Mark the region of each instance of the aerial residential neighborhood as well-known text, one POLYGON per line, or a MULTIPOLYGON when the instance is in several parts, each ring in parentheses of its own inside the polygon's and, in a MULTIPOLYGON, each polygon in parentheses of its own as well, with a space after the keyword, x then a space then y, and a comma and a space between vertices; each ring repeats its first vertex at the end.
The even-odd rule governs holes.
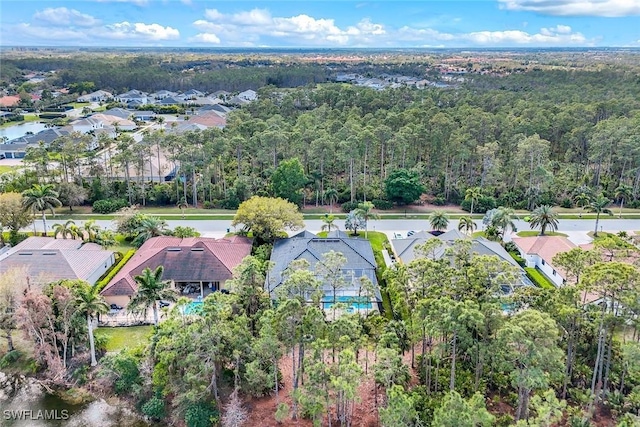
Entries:
POLYGON ((16 427, 640 427, 640 48, 637 1, 592 0, 570 1, 491 0, 479 2, 354 1, 314 2, 152 0, 42 1, 1 0, 0 13, 0 426, 16 427))

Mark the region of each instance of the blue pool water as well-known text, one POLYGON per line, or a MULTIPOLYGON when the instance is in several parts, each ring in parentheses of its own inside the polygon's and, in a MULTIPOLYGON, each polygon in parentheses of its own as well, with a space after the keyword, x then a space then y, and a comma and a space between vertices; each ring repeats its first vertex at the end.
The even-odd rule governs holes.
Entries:
POLYGON ((190 303, 184 308, 183 314, 187 315, 192 314, 199 314, 202 310, 202 306, 203 302, 201 301, 194 301, 190 303))
MULTIPOLYGON (((349 307, 348 310, 368 310, 372 308, 371 301, 366 298, 362 297, 352 296, 340 296, 335 300, 339 303, 345 304, 349 307)), ((333 298, 325 296, 322 300, 323 307, 326 309, 331 308, 333 304, 333 298)))

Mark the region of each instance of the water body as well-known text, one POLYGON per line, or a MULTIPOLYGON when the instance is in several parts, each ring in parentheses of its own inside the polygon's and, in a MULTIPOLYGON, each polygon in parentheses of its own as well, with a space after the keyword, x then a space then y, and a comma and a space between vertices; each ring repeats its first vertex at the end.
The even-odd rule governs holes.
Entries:
POLYGON ((28 122, 11 126, 6 128, 0 129, 0 138, 7 137, 9 141, 24 136, 29 132, 35 134, 45 129, 45 124, 37 122, 28 122))

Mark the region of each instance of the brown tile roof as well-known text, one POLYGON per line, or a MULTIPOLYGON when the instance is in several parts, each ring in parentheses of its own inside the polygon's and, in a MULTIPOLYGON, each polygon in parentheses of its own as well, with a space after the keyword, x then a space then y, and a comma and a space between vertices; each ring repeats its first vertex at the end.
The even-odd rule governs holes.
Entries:
POLYGON ((209 127, 224 127, 226 124, 226 119, 222 117, 215 112, 211 111, 190 118, 189 123, 193 123, 203 125, 209 127))
POLYGON ((221 239, 205 238, 183 238, 160 236, 148 240, 106 286, 101 294, 105 296, 126 295, 132 295, 138 290, 134 277, 141 274, 146 267, 154 269, 161 265, 164 266, 164 279, 178 281, 208 282, 217 281, 221 282, 231 278, 233 269, 251 252, 251 240, 243 237, 236 236, 221 239))
POLYGON ((512 238, 512 239, 515 244, 526 253, 539 256, 554 269, 561 270, 553 265, 552 260, 556 254, 569 251, 569 250, 578 247, 566 238, 561 236, 537 236, 533 237, 512 238))

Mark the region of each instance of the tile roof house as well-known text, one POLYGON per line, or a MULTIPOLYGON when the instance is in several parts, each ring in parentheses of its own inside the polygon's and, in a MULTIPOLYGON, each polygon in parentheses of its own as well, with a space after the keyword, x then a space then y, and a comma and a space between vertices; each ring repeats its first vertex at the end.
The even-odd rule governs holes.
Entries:
POLYGON ((80 240, 66 239, 56 239, 49 237, 31 237, 0 254, 0 274, 14 267, 27 267, 31 284, 44 284, 65 279, 82 279, 93 285, 115 262, 114 252, 106 250, 94 243, 85 243, 80 240))
POLYGON ((565 278, 565 273, 559 268, 553 265, 552 259, 556 254, 569 251, 577 246, 566 238, 561 236, 536 236, 532 237, 513 238, 512 240, 517 247, 522 257, 526 261, 527 267, 534 267, 540 271, 557 286, 563 285, 565 278))
POLYGON ((184 238, 162 236, 152 238, 145 242, 136 253, 105 287, 101 292, 109 304, 116 304, 124 308, 137 291, 137 285, 134 278, 146 268, 154 269, 160 266, 164 267, 163 279, 172 281, 181 294, 202 297, 211 292, 222 289, 226 281, 232 278, 233 269, 247 256, 251 253, 252 244, 250 239, 238 236, 220 239, 208 238, 184 238))
POLYGON ((189 123, 193 123, 205 126, 208 128, 211 127, 217 127, 223 129, 226 125, 226 118, 220 116, 216 111, 210 111, 190 118, 189 123))
POLYGON ((84 95, 77 98, 77 102, 100 102, 108 100, 113 98, 113 95, 109 92, 103 90, 100 90, 84 95))
MULTIPOLYGON (((439 259, 445 256, 447 248, 451 247, 456 240, 468 239, 469 237, 457 230, 454 229, 437 236, 425 231, 418 232, 409 237, 401 239, 392 239, 391 243, 397 256, 401 262, 408 264, 420 255, 416 250, 416 246, 421 245, 430 240, 435 239, 441 240, 444 244, 437 248, 433 254, 435 259, 439 259)), ((522 285, 528 286, 532 284, 520 266, 509 254, 500 243, 491 241, 482 237, 472 239, 471 251, 472 255, 488 256, 496 256, 501 260, 510 264, 518 268, 521 272, 521 281, 515 286, 522 285)))
MULTIPOLYGON (((379 308, 382 300, 375 272, 377 267, 370 241, 359 238, 351 238, 341 231, 330 232, 326 238, 319 237, 312 233, 305 231, 289 238, 275 241, 270 261, 274 264, 265 282, 265 288, 272 299, 276 299, 276 289, 284 283, 283 273, 292 261, 304 259, 308 261, 311 269, 314 269, 317 263, 322 260, 323 254, 333 251, 342 253, 346 258, 346 263, 342 269, 343 277, 347 280, 348 286, 340 290, 337 299, 342 302, 351 303, 351 310, 366 310, 379 308), (360 294, 360 277, 366 277, 372 282, 374 289, 374 297, 372 301, 363 302, 352 300, 360 294), (373 306, 372 302, 378 303, 373 306)), ((322 300, 323 308, 330 308, 333 300, 332 290, 327 284, 323 284, 323 291, 324 295, 322 300)))
POLYGON ((147 104, 148 100, 147 95, 143 92, 136 90, 131 90, 125 93, 117 95, 115 98, 116 101, 129 104, 130 103, 134 103, 142 105, 147 104))

